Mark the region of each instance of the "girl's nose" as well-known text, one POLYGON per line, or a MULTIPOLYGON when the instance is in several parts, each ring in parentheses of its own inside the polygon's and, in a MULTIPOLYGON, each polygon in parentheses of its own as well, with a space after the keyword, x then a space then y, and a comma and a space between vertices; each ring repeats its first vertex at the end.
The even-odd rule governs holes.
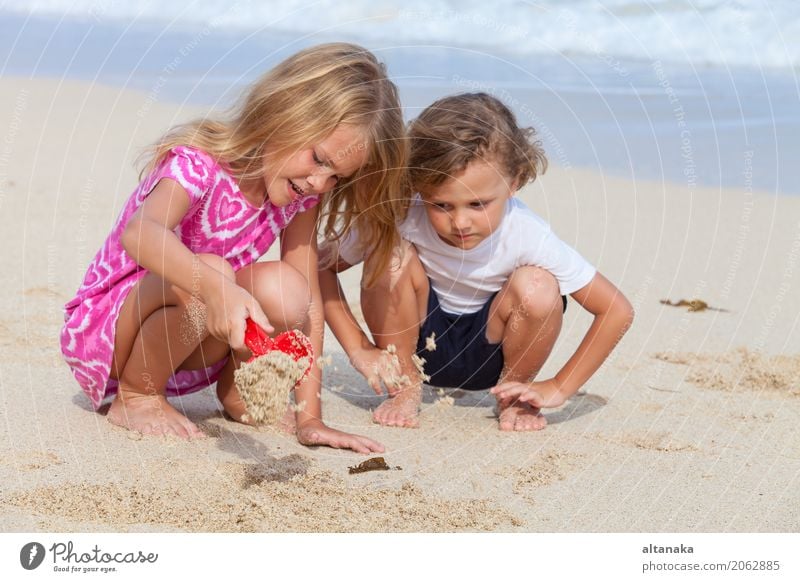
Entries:
POLYGON ((323 193, 332 189, 336 184, 336 178, 331 172, 320 172, 319 173, 315 173, 307 177, 307 181, 314 190, 315 193, 323 193))

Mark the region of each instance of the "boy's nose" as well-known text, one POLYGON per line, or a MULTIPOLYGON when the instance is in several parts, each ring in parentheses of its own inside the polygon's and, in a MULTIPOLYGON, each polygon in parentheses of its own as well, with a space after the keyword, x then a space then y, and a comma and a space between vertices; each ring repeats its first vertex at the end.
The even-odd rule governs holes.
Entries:
POLYGON ((461 231, 467 230, 470 224, 468 217, 463 214, 459 213, 454 213, 451 219, 454 230, 461 231))

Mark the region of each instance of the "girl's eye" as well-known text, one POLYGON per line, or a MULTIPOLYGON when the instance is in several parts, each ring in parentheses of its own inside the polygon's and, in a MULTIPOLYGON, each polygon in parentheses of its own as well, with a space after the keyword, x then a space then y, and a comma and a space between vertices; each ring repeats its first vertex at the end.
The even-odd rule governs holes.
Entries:
POLYGON ((316 152, 317 151, 312 150, 312 154, 313 160, 317 165, 325 165, 323 161, 319 158, 316 152))

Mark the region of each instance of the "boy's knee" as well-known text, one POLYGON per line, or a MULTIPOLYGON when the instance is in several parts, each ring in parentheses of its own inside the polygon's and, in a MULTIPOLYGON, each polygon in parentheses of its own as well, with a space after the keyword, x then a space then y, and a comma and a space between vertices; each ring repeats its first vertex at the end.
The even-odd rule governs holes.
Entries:
POLYGON ((554 276, 547 270, 533 266, 524 266, 516 269, 512 274, 509 280, 509 290, 513 295, 518 306, 531 317, 538 319, 544 319, 550 316, 555 312, 559 314, 563 311, 563 303, 558 283, 554 276))

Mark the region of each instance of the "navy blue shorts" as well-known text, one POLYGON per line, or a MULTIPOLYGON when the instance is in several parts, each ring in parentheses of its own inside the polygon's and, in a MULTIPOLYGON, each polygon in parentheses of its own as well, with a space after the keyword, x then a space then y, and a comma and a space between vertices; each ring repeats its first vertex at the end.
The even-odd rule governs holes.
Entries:
MULTIPOLYGON (((424 372, 432 378, 426 383, 439 387, 456 387, 468 390, 479 390, 491 388, 496 385, 502 371, 504 363, 501 344, 491 344, 486 338, 486 328, 491 305, 497 293, 493 294, 479 312, 468 314, 448 314, 441 309, 438 298, 429 282, 429 294, 426 318, 421 327, 417 348, 418 356, 425 359, 424 372), (425 347, 427 338, 435 332, 436 351, 427 351, 425 347)), ((567 304, 566 297, 562 296, 565 311, 567 304)))

